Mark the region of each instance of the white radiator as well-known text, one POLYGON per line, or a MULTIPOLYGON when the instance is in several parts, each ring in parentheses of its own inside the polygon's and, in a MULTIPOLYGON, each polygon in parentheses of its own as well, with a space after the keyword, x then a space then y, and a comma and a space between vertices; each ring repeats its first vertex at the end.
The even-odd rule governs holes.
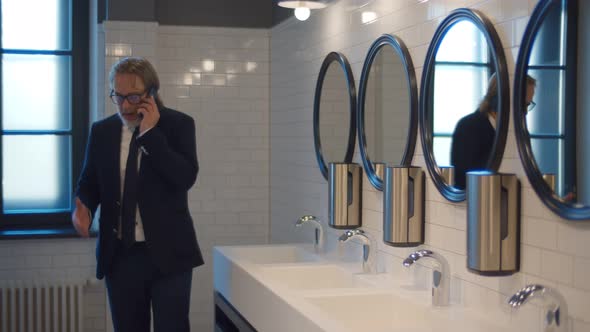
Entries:
POLYGON ((30 281, 0 281, 0 332, 83 332, 83 291, 84 281, 60 281, 52 282, 30 281))

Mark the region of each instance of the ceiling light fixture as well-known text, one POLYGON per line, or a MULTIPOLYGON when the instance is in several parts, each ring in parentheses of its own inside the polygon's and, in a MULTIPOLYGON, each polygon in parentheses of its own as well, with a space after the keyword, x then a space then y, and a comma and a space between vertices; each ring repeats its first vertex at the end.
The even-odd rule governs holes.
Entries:
POLYGON ((361 22, 364 24, 368 24, 373 22, 377 20, 377 13, 372 11, 363 11, 361 15, 361 22))
POLYGON ((303 1, 283 0, 278 0, 277 5, 284 8, 290 8, 294 9, 294 14, 298 20, 304 21, 308 19, 310 15, 312 9, 319 9, 324 8, 328 5, 324 1, 320 0, 307 0, 303 1))
POLYGON ((299 7, 294 9, 294 14, 297 19, 301 21, 304 21, 308 19, 311 13, 311 11, 309 8, 305 7, 299 7))

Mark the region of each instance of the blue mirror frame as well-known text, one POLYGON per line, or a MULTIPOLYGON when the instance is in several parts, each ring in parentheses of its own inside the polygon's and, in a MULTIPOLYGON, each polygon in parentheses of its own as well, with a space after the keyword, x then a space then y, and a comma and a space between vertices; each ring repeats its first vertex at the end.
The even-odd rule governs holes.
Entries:
POLYGON ((342 54, 338 52, 330 52, 325 58, 321 66, 315 89, 313 116, 313 129, 316 158, 321 172, 324 178, 328 181, 328 166, 323 156, 320 134, 320 106, 323 83, 329 66, 334 62, 338 63, 344 73, 347 83, 348 89, 350 121, 348 139, 346 151, 341 162, 348 163, 352 162, 355 145, 356 129, 356 114, 357 110, 356 97, 356 89, 352 72, 351 67, 346 57, 342 54))
POLYGON ((545 18, 551 9, 555 6, 562 6, 562 0, 541 0, 537 4, 532 14, 525 30, 519 51, 515 71, 514 94, 513 98, 514 104, 514 127, 517 144, 521 162, 532 187, 542 202, 552 211, 561 217, 569 220, 586 221, 590 220, 590 206, 584 205, 575 205, 567 202, 560 198, 549 186, 543 178, 543 174, 535 160, 528 132, 525 113, 526 105, 526 92, 528 65, 536 36, 545 18))
POLYGON ((434 184, 443 197, 452 202, 459 202, 464 201, 466 197, 465 190, 458 189, 446 183, 435 160, 433 149, 433 137, 432 122, 433 116, 431 107, 434 95, 433 87, 435 58, 440 45, 446 34, 455 23, 464 20, 470 21, 478 27, 485 37, 488 44, 494 69, 498 76, 498 104, 499 108, 495 140, 487 164, 489 170, 498 170, 502 160, 508 130, 510 105, 509 96, 509 80, 505 55, 500 39, 491 21, 482 13, 476 10, 464 8, 460 8, 453 11, 440 23, 429 46, 424 64, 421 82, 420 111, 419 123, 424 156, 427 168, 434 184))
POLYGON ((413 63, 409 52, 405 44, 399 37, 393 35, 385 34, 374 41, 370 47, 364 62, 359 87, 358 118, 358 132, 359 146, 366 175, 373 186, 378 190, 383 191, 383 180, 377 174, 374 166, 367 151, 367 142, 365 130, 365 102, 367 89, 371 67, 379 51, 385 47, 392 47, 393 49, 400 58, 405 69, 409 90, 409 126, 406 140, 406 144, 400 165, 407 166, 411 165, 416 143, 418 120, 418 101, 417 82, 413 63))

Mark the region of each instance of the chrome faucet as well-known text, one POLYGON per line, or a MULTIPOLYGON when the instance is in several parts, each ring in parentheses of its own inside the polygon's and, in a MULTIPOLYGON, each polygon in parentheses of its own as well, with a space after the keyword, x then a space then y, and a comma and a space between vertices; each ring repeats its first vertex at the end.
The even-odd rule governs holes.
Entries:
POLYGON ((445 306, 449 304, 450 290, 450 281, 449 266, 447 260, 441 255, 428 250, 418 250, 409 255, 403 262, 404 267, 409 267, 418 260, 425 257, 433 258, 437 262, 437 266, 434 267, 433 275, 432 296, 432 302, 433 306, 445 306))
POLYGON ((551 327, 555 327, 557 331, 567 331, 568 312, 565 298, 556 290, 537 284, 528 285, 523 288, 510 297, 508 304, 514 308, 518 308, 536 295, 543 297, 547 297, 552 301, 550 306, 545 315, 545 319, 546 329, 550 329, 551 327))
POLYGON ((339 241, 343 243, 353 238, 357 238, 361 240, 363 244, 363 263, 362 265, 364 273, 368 273, 377 274, 377 266, 376 257, 377 249, 374 240, 370 237, 364 231, 360 229, 355 229, 353 230, 347 230, 339 237, 339 241))
POLYGON ((324 232, 323 227, 319 220, 315 216, 311 215, 304 215, 297 220, 295 224, 296 227, 300 227, 305 224, 308 223, 312 224, 315 228, 314 249, 317 253, 323 252, 324 247, 324 232))

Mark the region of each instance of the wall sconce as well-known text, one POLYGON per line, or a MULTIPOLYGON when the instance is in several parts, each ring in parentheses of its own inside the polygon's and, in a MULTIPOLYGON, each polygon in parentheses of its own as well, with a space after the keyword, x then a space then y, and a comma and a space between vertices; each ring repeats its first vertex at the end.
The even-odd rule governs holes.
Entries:
POLYGON ((311 9, 319 9, 324 8, 328 5, 324 1, 320 0, 307 0, 303 1, 287 0, 278 0, 277 5, 284 8, 290 8, 294 9, 294 14, 297 19, 301 21, 305 21, 310 17, 311 9))

